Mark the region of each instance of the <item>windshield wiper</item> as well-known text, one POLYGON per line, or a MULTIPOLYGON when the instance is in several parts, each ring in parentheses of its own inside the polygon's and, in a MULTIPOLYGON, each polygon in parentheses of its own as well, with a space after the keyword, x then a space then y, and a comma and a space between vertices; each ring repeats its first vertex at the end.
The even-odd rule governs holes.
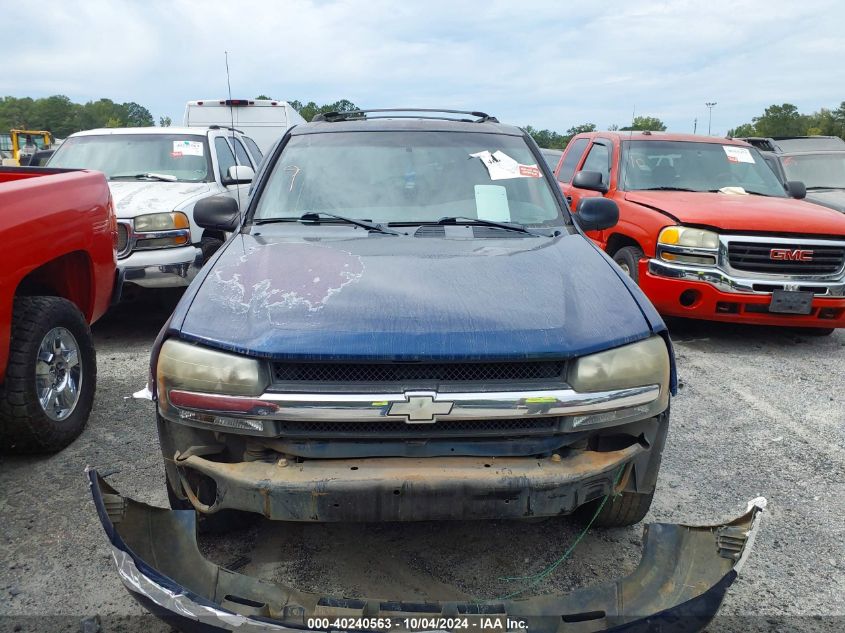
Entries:
MULTIPOLYGON (((696 192, 700 193, 705 191, 688 188, 671 186, 657 186, 653 187, 649 187, 637 190, 642 191, 652 191, 656 190, 661 191, 673 191, 692 192, 696 192)), ((719 190, 710 190, 707 192, 714 192, 719 190)))
POLYGON ((110 179, 112 180, 125 178, 129 178, 139 180, 146 179, 153 180, 157 180, 169 182, 174 182, 178 180, 178 177, 168 174, 164 174, 149 172, 144 173, 134 174, 126 174, 111 176, 110 179))
POLYGON ((543 236, 531 230, 521 224, 500 222, 478 218, 474 218, 466 216, 447 216, 440 219, 435 223, 439 225, 454 224, 473 224, 520 232, 535 236, 543 236))
POLYGON ((309 211, 304 213, 298 218, 293 217, 281 218, 272 218, 255 220, 254 224, 258 225, 283 222, 319 223, 321 216, 332 218, 339 221, 357 226, 375 232, 394 235, 401 235, 402 233, 385 227, 379 224, 347 217, 323 211, 309 211))
POLYGON ((827 185, 823 185, 825 186, 807 186, 806 189, 809 190, 835 189, 841 189, 845 188, 845 185, 839 186, 827 185))

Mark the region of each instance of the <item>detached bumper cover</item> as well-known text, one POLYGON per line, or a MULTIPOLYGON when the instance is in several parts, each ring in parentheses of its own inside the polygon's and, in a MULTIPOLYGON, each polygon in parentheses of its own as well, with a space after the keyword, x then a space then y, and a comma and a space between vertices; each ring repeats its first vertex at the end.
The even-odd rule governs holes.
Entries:
POLYGON ((195 538, 195 512, 157 509, 121 496, 98 476, 95 470, 87 471, 97 511, 110 542, 120 578, 132 596, 151 611, 183 631, 261 631, 308 630, 309 618, 391 619, 391 630, 402 630, 404 617, 447 619, 479 623, 468 627, 484 631, 482 616, 520 621, 528 631, 548 633, 611 631, 618 633, 660 630, 682 633, 701 631, 713 617, 747 558, 759 526, 765 499, 751 501, 746 514, 721 526, 700 527, 654 523, 646 528, 643 556, 638 568, 626 578, 593 587, 582 588, 565 595, 479 602, 410 602, 361 598, 349 599, 303 593, 287 586, 263 581, 223 569, 200 555, 195 538))

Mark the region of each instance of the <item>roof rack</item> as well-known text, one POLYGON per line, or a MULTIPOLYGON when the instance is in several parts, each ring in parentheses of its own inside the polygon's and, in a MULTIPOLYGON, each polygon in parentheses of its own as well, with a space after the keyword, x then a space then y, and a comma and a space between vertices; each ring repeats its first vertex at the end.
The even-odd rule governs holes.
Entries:
POLYGON ((392 118, 415 118, 458 121, 464 122, 479 123, 491 122, 498 123, 498 119, 483 112, 442 109, 410 108, 387 108, 383 109, 365 109, 340 112, 329 112, 315 115, 311 122, 338 122, 350 120, 392 118), (475 119, 440 116, 408 115, 376 116, 366 116, 371 113, 397 113, 395 112, 411 113, 465 114, 476 118, 475 119))
POLYGON ((226 126, 222 126, 215 124, 211 125, 208 125, 209 129, 217 130, 218 129, 223 129, 237 132, 241 134, 245 134, 242 130, 232 127, 226 126))

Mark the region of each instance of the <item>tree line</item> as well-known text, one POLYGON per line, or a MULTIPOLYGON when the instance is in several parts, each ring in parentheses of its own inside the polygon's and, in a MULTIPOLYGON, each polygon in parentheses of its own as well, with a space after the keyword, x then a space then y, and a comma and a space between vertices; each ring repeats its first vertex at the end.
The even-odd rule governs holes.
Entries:
POLYGON ((73 102, 62 94, 48 97, 34 99, 29 97, 19 98, 9 96, 0 98, 0 133, 13 129, 48 130, 57 138, 63 138, 72 133, 81 130, 104 127, 134 127, 151 126, 155 124, 152 115, 148 109, 134 102, 118 103, 106 98, 81 104, 73 102))
MULTIPOLYGON (((62 138, 77 131, 102 127, 138 127, 155 125, 154 118, 148 109, 134 102, 118 103, 106 98, 76 104, 63 94, 42 98, 0 97, 0 134, 13 128, 51 131, 55 137, 62 138)), ((795 105, 788 103, 768 106, 761 115, 728 131, 728 137, 763 136, 827 135, 845 137, 845 100, 835 109, 824 108, 809 114, 801 114, 795 105)), ((525 125, 524 129, 544 148, 563 149, 575 134, 597 130, 594 122, 571 126, 564 133, 525 125)), ((290 104, 309 122, 316 114, 335 111, 340 112, 359 109, 354 103, 345 98, 337 101, 320 105, 313 101, 288 100, 290 104)), ((666 131, 666 125, 658 118, 650 116, 636 116, 629 126, 610 125, 609 130, 639 130, 666 131)), ((171 118, 164 116, 159 118, 158 125, 170 126, 171 118)), ((263 94, 255 99, 270 99, 263 94)))

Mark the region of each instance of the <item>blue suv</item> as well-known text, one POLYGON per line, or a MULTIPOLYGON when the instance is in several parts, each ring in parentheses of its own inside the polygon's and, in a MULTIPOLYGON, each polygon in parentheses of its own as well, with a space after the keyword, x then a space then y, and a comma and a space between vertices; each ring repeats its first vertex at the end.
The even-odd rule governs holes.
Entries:
POLYGON ((574 215, 531 136, 482 112, 373 110, 327 114, 289 130, 266 159, 244 214, 231 197, 208 198, 197 203, 193 216, 203 229, 233 234, 192 283, 156 342, 152 364, 159 433, 172 508, 195 509, 204 528, 231 526, 249 512, 284 521, 388 521, 544 517, 578 512, 598 525, 617 526, 640 522, 651 505, 669 422, 669 405, 676 383, 674 358, 666 327, 645 296, 583 232, 612 227, 619 218, 615 203, 600 197, 584 199, 574 215))

